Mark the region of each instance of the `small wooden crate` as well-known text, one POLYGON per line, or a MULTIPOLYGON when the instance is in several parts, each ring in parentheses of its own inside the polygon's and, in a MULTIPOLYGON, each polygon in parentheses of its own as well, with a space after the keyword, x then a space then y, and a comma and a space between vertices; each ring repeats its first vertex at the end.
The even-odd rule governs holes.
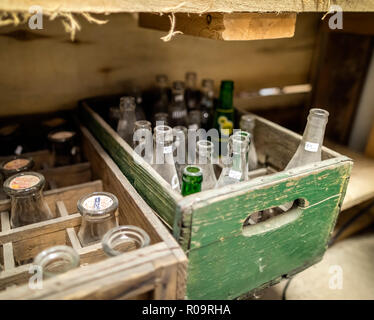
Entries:
POLYGON ((191 299, 233 299, 251 291, 263 288, 301 271, 321 260, 327 247, 327 243, 333 229, 344 198, 352 165, 352 160, 325 147, 321 150, 323 161, 286 171, 282 171, 290 160, 301 140, 301 136, 262 118, 256 116, 255 141, 260 163, 270 174, 253 178, 248 181, 184 197, 169 186, 153 168, 137 155, 129 145, 92 109, 87 101, 83 101, 80 110, 81 119, 105 148, 138 191, 173 230, 174 236, 187 254, 189 261, 187 285, 187 297, 191 299), (252 213, 281 205, 296 200, 298 201, 298 207, 284 214, 251 226, 243 226, 244 222, 252 213))
MULTIPOLYGON (((97 180, 76 185, 49 190, 45 192, 45 199, 51 210, 58 213, 58 218, 13 229, 10 228, 9 218, 10 200, 0 201, 1 223, 0 241, 1 247, 0 254, 3 270, 0 275, 0 299, 137 299, 141 298, 152 299, 184 299, 186 267, 187 260, 185 255, 173 238, 155 215, 151 209, 137 193, 115 164, 86 129, 82 126, 83 152, 91 168, 93 178, 97 180), (77 201, 83 196, 89 193, 102 190, 114 193, 119 201, 118 220, 121 225, 129 224, 141 227, 148 233, 151 239, 151 245, 113 258, 106 257, 100 243, 82 247, 76 233, 81 223, 81 215, 77 211, 77 201), (80 255, 81 267, 44 281, 42 289, 31 289, 27 283, 32 275, 29 271, 34 257, 42 250, 52 246, 64 244, 72 246, 80 255)), ((88 178, 85 168, 89 165, 85 163, 71 166, 74 180, 88 178), (83 168, 81 176, 73 169, 83 168)), ((46 150, 33 155, 38 168, 44 160, 48 160, 46 150)), ((68 166, 47 170, 59 172, 68 171, 68 166)), ((56 180, 64 185, 69 179, 67 175, 56 180)), ((58 178, 58 174, 51 177, 58 178)))

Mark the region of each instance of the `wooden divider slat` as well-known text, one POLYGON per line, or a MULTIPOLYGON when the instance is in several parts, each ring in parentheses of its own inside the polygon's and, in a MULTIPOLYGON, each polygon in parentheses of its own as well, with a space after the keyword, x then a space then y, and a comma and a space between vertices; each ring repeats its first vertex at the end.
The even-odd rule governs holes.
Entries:
MULTIPOLYGON (((4 269, 7 270, 12 269, 15 267, 15 263, 13 251, 13 246, 12 242, 8 242, 3 244, 3 249, 4 269)), ((1 212, 1 223, 2 231, 6 231, 10 230, 10 220, 9 213, 7 212, 1 212)))

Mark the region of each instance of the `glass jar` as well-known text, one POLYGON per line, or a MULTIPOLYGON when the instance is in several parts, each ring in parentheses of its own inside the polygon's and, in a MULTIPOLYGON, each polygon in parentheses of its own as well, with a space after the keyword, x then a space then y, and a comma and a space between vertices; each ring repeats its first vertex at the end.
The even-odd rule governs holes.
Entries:
POLYGON ((0 169, 4 179, 6 179, 15 174, 27 171, 29 171, 33 168, 34 164, 34 162, 32 158, 24 157, 20 156, 16 156, 1 163, 0 169))
POLYGON ((51 143, 53 158, 53 166, 64 166, 68 165, 73 164, 77 153, 76 138, 76 132, 72 131, 64 130, 63 131, 57 130, 59 131, 54 131, 48 134, 48 139, 51 143))
POLYGON ((34 264, 40 267, 43 274, 43 278, 50 278, 57 275, 61 274, 70 270, 78 267, 80 263, 80 258, 77 252, 72 248, 68 246, 64 245, 58 245, 44 250, 37 255, 34 260, 34 264))
POLYGON ((129 225, 127 226, 119 226, 112 229, 107 232, 102 239, 102 244, 103 250, 109 257, 117 256, 125 252, 126 252, 142 248, 150 244, 150 238, 148 234, 142 229, 138 227, 129 225))
POLYGON ((51 211, 44 200, 42 192, 45 182, 44 176, 36 172, 23 172, 10 177, 4 182, 4 192, 9 195, 11 199, 11 227, 14 228, 38 222, 55 218, 56 214, 51 211))
POLYGON ((107 192, 95 192, 81 198, 78 202, 77 207, 82 216, 82 223, 78 232, 78 237, 82 246, 87 246, 99 242, 107 231, 119 225, 115 214, 118 208, 118 200, 116 196, 107 192))

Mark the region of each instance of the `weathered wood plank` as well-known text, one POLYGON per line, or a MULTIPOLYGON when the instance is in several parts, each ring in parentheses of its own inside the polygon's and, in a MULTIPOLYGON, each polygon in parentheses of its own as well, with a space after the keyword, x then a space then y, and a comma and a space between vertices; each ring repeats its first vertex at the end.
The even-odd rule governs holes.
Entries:
POLYGON ((53 168, 44 169, 39 171, 46 179, 47 183, 54 185, 54 188, 60 188, 80 184, 91 181, 91 172, 90 163, 86 162, 84 163, 80 163, 72 165, 53 168))
MULTIPOLYGON (((327 0, 296 0, 278 1, 274 0, 268 1, 249 0, 245 1, 235 0, 227 0, 208 2, 201 0, 187 0, 182 2, 175 0, 162 0, 158 1, 144 0, 140 0, 135 2, 130 0, 93 0, 78 3, 72 0, 67 0, 63 2, 59 0, 42 0, 37 3, 42 6, 44 11, 61 12, 78 12, 106 13, 117 12, 181 12, 192 13, 215 12, 317 12, 324 12, 328 11, 328 7, 331 3, 327 0)), ((341 6, 344 11, 374 11, 374 4, 369 0, 353 1, 345 0, 335 0, 334 4, 341 6)), ((28 11, 30 4, 27 0, 3 0, 0 5, 0 10, 11 11, 28 11)))
MULTIPOLYGON (((286 38, 293 37, 295 32, 296 14, 294 13, 277 14, 273 13, 260 14, 256 13, 239 13, 227 14, 219 13, 191 14, 177 13, 175 16, 175 31, 183 32, 183 34, 218 40, 252 40, 265 39, 286 38)), ((168 16, 148 13, 139 13, 139 26, 164 31, 170 31, 170 21, 168 16)))

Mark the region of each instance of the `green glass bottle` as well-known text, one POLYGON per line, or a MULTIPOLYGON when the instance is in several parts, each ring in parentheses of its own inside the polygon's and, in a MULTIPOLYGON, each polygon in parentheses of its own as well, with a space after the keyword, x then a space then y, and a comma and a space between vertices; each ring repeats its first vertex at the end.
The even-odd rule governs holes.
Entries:
MULTIPOLYGON (((223 80, 221 83, 219 102, 218 108, 215 110, 214 123, 214 128, 219 131, 219 140, 218 142, 220 146, 219 150, 221 155, 225 155, 227 152, 228 137, 233 133, 234 119, 233 96, 234 85, 233 81, 229 80, 223 80)), ((218 151, 218 147, 214 149, 218 151)))
POLYGON ((200 192, 201 190, 202 183, 203 179, 203 174, 202 169, 198 166, 193 165, 189 165, 187 166, 186 166, 183 172, 182 183, 182 195, 185 196, 195 193, 200 192))

